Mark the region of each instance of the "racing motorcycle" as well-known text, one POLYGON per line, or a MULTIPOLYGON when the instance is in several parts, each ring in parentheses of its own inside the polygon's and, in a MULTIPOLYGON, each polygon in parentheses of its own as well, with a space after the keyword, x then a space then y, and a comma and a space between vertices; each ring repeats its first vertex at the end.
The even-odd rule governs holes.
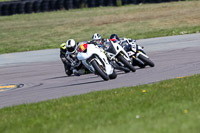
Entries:
POLYGON ((97 46, 93 44, 81 43, 79 43, 78 52, 77 58, 82 62, 85 67, 93 73, 99 75, 103 79, 106 81, 110 79, 114 79, 118 76, 117 75, 112 65, 110 65, 106 56, 104 53, 103 49, 102 49, 97 46))
POLYGON ((105 51, 106 51, 106 55, 107 53, 110 61, 110 65, 111 63, 115 69, 118 69, 126 72, 130 72, 130 70, 133 72, 137 71, 136 70, 132 64, 131 60, 128 55, 126 51, 119 45, 119 43, 112 41, 107 41, 105 42, 104 42, 103 46, 102 46, 105 51))
POLYGON ((142 46, 137 45, 136 40, 130 40, 132 41, 126 40, 125 42, 124 40, 121 44, 121 45, 128 54, 131 59, 132 57, 132 65, 135 66, 140 66, 138 67, 142 68, 146 67, 148 64, 150 67, 154 67, 155 66, 153 62, 153 61, 150 60, 150 59, 144 51, 142 46))

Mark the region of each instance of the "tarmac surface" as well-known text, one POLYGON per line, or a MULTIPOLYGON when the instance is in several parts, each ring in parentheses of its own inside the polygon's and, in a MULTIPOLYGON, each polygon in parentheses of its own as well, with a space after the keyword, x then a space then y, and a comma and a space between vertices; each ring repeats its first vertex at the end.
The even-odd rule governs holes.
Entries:
POLYGON ((137 40, 138 44, 144 46, 144 49, 155 64, 155 68, 147 67, 143 69, 137 68, 136 72, 125 73, 121 71, 117 71, 118 76, 115 80, 103 81, 98 75, 90 74, 79 76, 73 76, 69 77, 65 75, 63 65, 59 58, 59 49, 41 50, 37 51, 6 54, 0 55, 0 108, 16 105, 27 103, 32 103, 67 96, 78 95, 94 91, 106 90, 116 88, 140 85, 143 84, 147 84, 163 80, 192 75, 200 73, 200 34, 181 35, 177 36, 165 37, 137 40), (1 89, 6 85, 8 89, 1 89))

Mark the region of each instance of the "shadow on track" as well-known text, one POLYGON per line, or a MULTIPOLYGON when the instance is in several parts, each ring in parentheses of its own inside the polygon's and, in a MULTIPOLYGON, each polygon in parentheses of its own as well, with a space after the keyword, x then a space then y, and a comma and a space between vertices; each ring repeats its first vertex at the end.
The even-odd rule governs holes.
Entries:
POLYGON ((58 76, 60 77, 55 77, 44 79, 45 80, 51 80, 55 79, 66 78, 70 76, 58 76))
MULTIPOLYGON (((97 80, 99 81, 95 81, 85 82, 72 84, 67 85, 57 86, 45 88, 42 89, 49 89, 60 88, 73 86, 77 86, 87 84, 91 84, 100 82, 104 82, 104 80, 97 80)), ((106 82, 106 81, 105 80, 105 82, 106 82)))
MULTIPOLYGON (((62 76, 54 77, 45 79, 43 80, 47 80, 60 79, 65 78, 78 77, 82 77, 87 75, 88 76, 90 74, 83 74, 85 75, 75 76, 76 75, 68 76, 62 76)), ((90 79, 97 78, 99 76, 95 75, 91 77, 87 77, 83 79, 79 79, 81 80, 90 79)))

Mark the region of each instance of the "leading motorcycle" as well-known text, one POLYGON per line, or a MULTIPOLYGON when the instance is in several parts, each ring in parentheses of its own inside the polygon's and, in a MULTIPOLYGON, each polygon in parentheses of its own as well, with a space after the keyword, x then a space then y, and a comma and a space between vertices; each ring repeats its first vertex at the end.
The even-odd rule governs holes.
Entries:
POLYGON ((82 62, 85 67, 93 73, 99 75, 103 79, 106 81, 110 79, 114 79, 118 76, 117 75, 112 65, 110 65, 106 56, 104 53, 104 50, 93 44, 88 44, 84 42, 83 43, 79 43, 78 49, 78 53, 77 58, 82 62))
POLYGON ((136 40, 129 41, 127 40, 128 41, 123 41, 121 44, 121 45, 125 50, 128 54, 131 59, 132 57, 132 63, 135 67, 136 65, 139 66, 141 68, 143 68, 147 66, 148 64, 150 67, 154 67, 156 65, 152 62, 154 61, 151 61, 149 57, 145 52, 141 46, 137 45, 136 40))

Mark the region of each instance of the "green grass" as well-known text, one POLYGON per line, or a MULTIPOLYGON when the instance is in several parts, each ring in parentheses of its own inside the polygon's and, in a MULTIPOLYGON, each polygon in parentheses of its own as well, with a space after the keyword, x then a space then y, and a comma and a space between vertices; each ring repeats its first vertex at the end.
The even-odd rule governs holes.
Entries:
POLYGON ((183 2, 175 2, 155 4, 130 5, 118 7, 107 7, 89 8, 69 10, 70 11, 64 10, 60 11, 31 14, 25 14, 9 16, 0 16, 0 54, 7 53, 25 51, 44 49, 54 48, 58 48, 61 43, 66 41, 71 38, 75 39, 77 41, 90 40, 92 35, 96 32, 101 34, 103 38, 107 38, 113 33, 117 33, 121 37, 128 37, 136 39, 146 38, 175 35, 191 33, 195 33, 200 31, 200 14, 199 16, 200 8, 200 1, 187 1, 183 2))
POLYGON ((0 109, 0 133, 68 133, 131 133, 135 132, 140 133, 196 133, 200 131, 199 123, 200 124, 200 81, 199 83, 200 75, 195 75, 193 76, 177 79, 173 79, 156 83, 145 85, 115 89, 104 91, 94 92, 82 95, 62 98, 33 104, 22 105, 11 107, 0 109), (146 93, 142 91, 146 89, 146 93))

